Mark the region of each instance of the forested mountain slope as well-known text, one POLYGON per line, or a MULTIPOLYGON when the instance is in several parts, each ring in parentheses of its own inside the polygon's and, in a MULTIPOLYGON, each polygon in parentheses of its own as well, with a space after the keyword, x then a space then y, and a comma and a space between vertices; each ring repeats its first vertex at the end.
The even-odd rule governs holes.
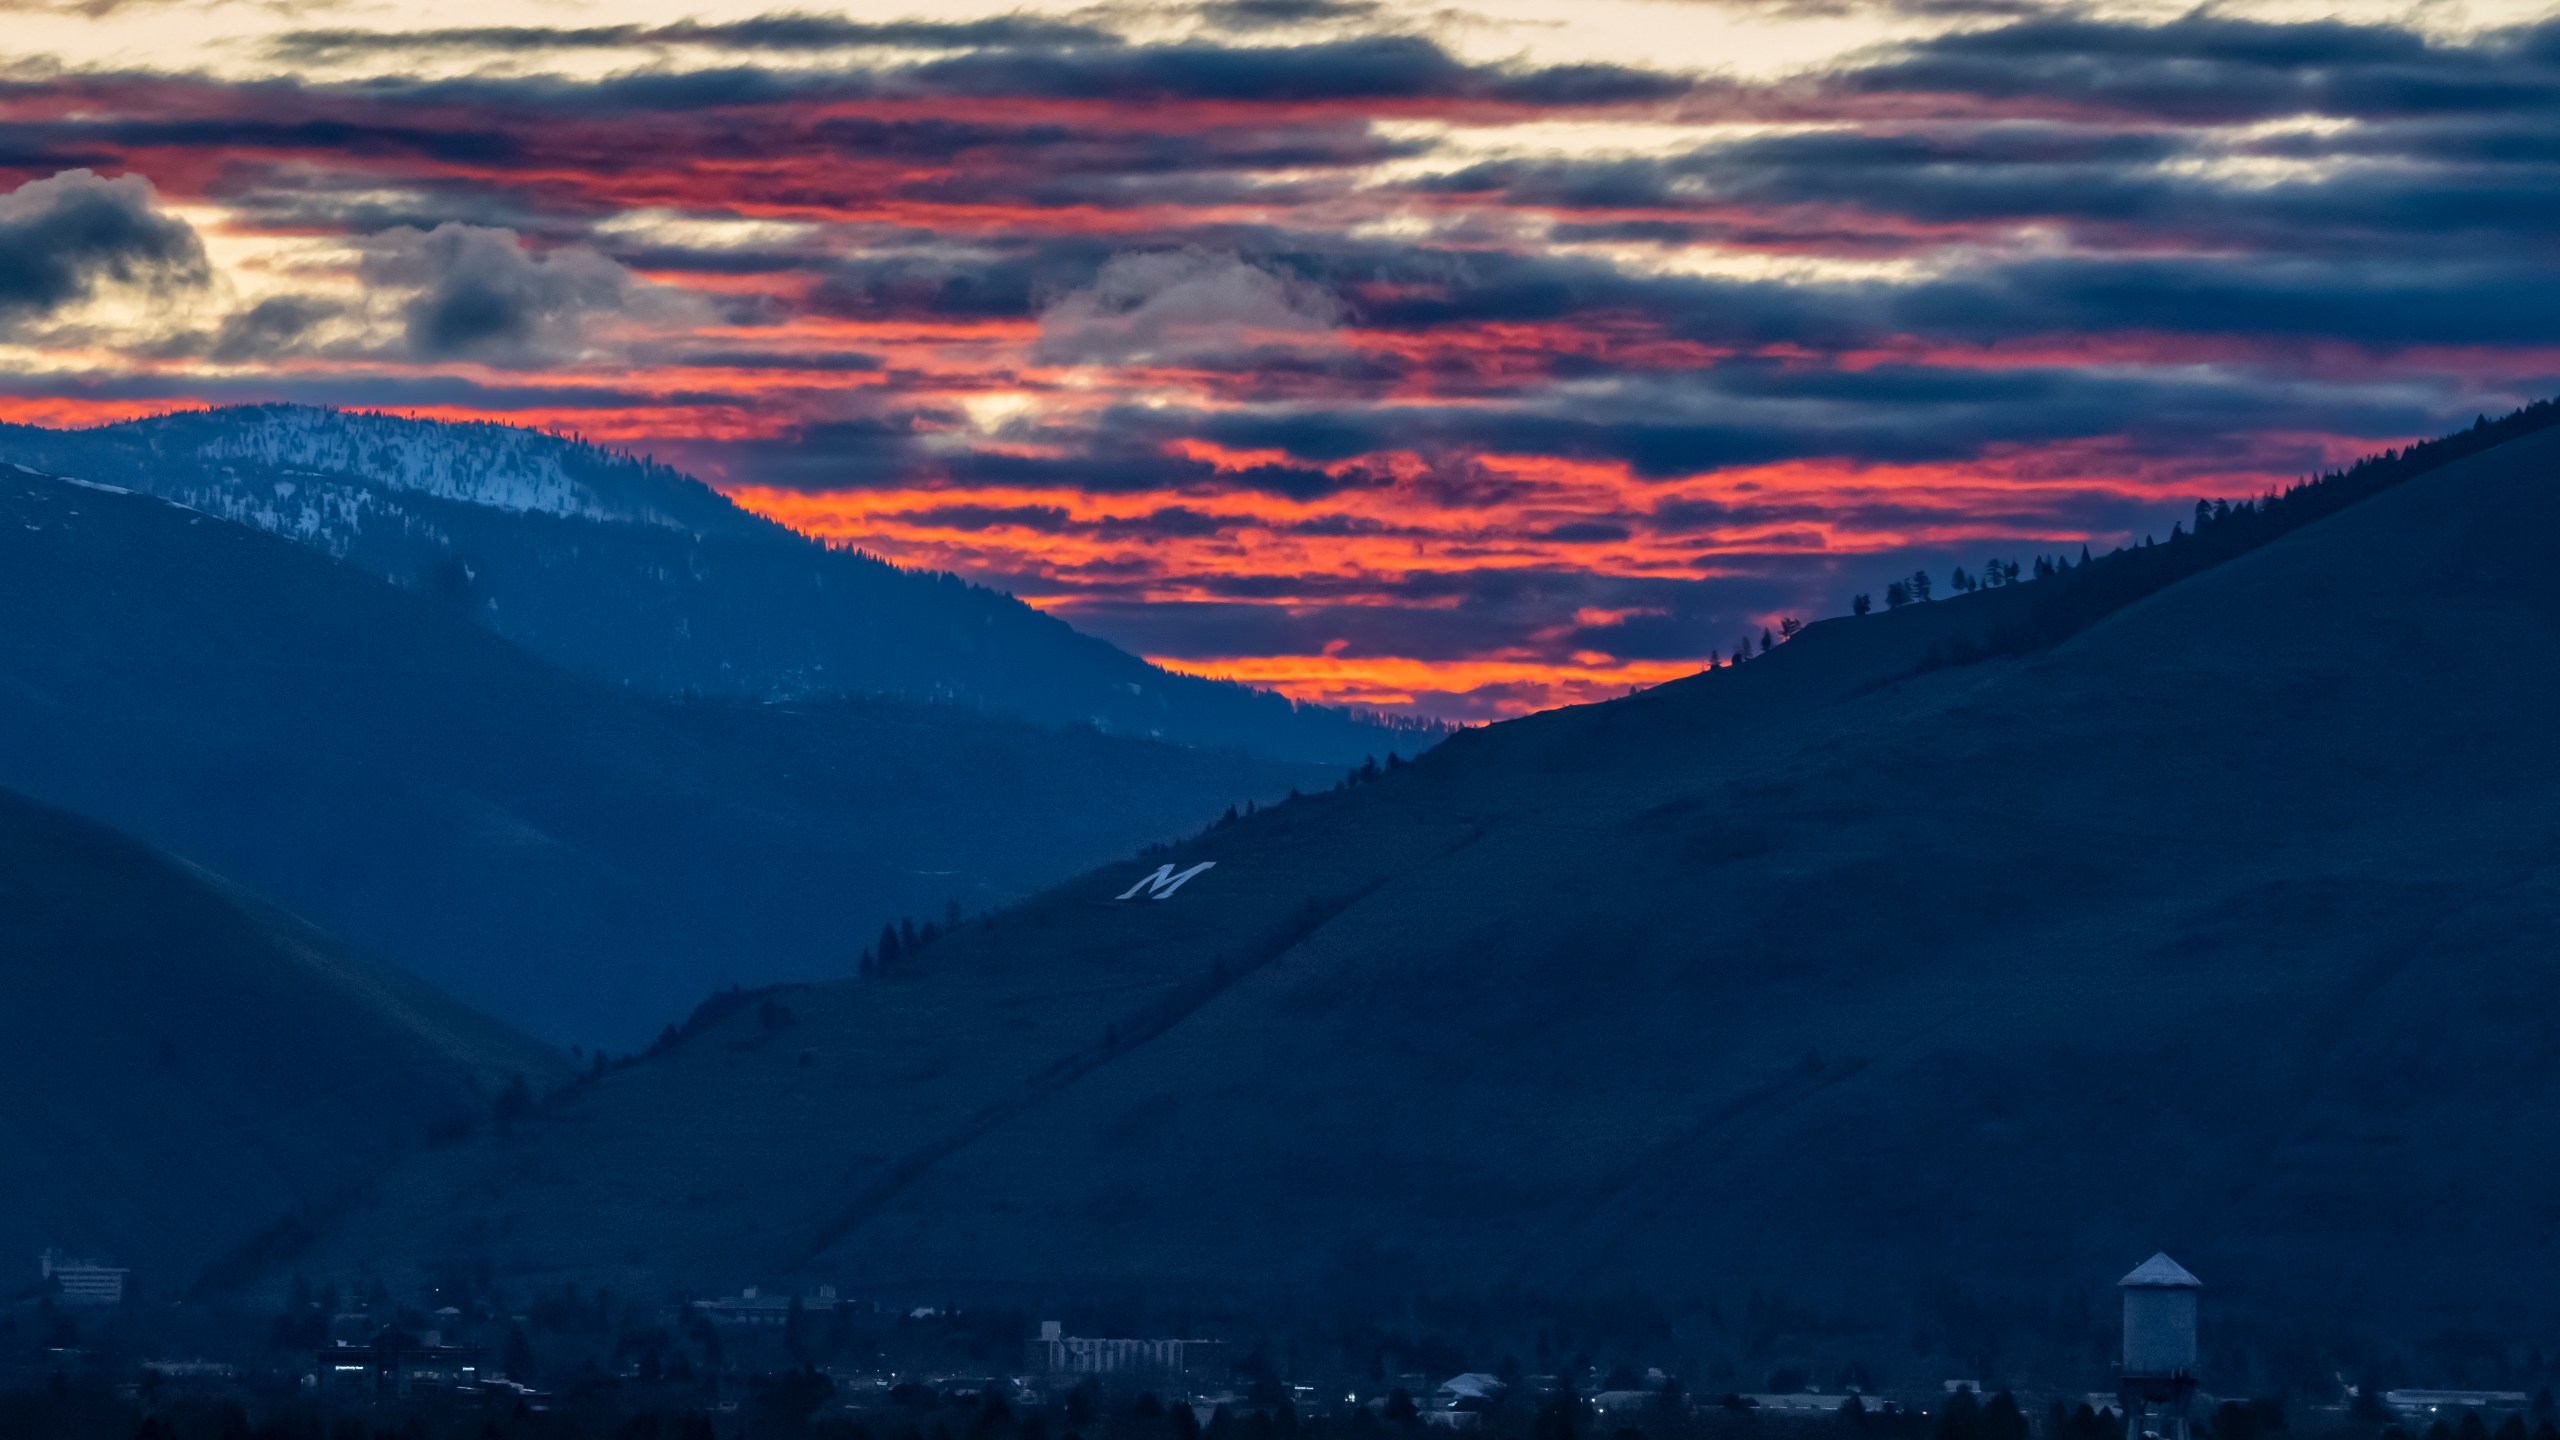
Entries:
POLYGON ((0 1254, 25 1258, 50 1245, 132 1267, 144 1292, 166 1298, 192 1285, 202 1267, 291 1210, 328 1205, 401 1151, 422 1148, 432 1127, 485 1120, 512 1081, 542 1090, 567 1078, 568 1058, 458 1005, 411 978, 364 960, 294 919, 131 839, 8 791, 0 791, 0 1095, 0 1254))
POLYGON ((758 699, 871 695, 935 700, 1031 720, 1331 764, 1427 745, 1439 732, 1399 729, 1247 687, 1166 672, 1002 594, 948 575, 903 570, 866 555, 826 547, 740 509, 709 487, 667 467, 526 429, 289 406, 250 406, 177 413, 81 431, 0 425, 0 462, 138 490, 287 537, 426 595, 577 673, 670 696, 687 692, 758 699))
POLYGON ((1327 781, 1336 772, 987 717, 958 707, 855 700, 671 702, 573 676, 472 624, 459 605, 385 584, 309 549, 155 499, 0 468, 0 783, 90 815, 231 876, 480 1007, 553 1040, 634 1049, 716 987, 849 974, 884 920, 992 907, 1132 845, 1198 829, 1233 804, 1327 781))
POLYGON ((667 1289, 821 1280, 890 1297, 1304 1303, 1322 1315, 1375 1313, 1417 1294, 1451 1307, 1645 1306, 1723 1345, 1815 1343, 1882 1369, 2087 1340, 2051 1303, 2164 1246, 2212 1282, 2218 1313, 2330 1336, 2458 1323, 2518 1335, 2560 1328, 2551 1154, 2560 1153, 2560 752, 2548 734, 2560 698, 2560 431, 2541 430, 2433 470, 2030 646, 2010 643, 2046 581, 1812 627, 1769 656, 1626 699, 1464 733, 1414 765, 1086 875, 946 942, 906 975, 809 991, 565 1098, 517 1138, 424 1158, 296 1264, 320 1272, 483 1255, 519 1273, 667 1289), (1187 879, 1162 899, 1137 883, 1167 860, 1187 879))

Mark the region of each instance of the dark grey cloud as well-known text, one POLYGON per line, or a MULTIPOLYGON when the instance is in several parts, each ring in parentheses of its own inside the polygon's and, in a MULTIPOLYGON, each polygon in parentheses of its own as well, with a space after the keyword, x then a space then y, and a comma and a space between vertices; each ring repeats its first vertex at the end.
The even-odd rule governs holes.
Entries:
POLYGON ((2241 20, 2200 10, 2166 24, 2102 21, 2066 13, 1932 37, 1835 77, 1834 88, 1841 96, 1938 95, 1993 102, 2043 102, 2070 113, 2116 111, 2187 123, 2227 124, 2303 115, 2351 118, 2560 113, 2559 20, 2501 31, 2468 40, 2435 40, 2409 28, 2338 21, 2272 22, 2241 20))
POLYGON ((1252 31, 1322 24, 1340 24, 1373 19, 1383 8, 1373 0, 1209 0, 1194 11, 1206 23, 1229 31, 1252 31))
POLYGON ((220 363, 232 364, 273 359, 303 350, 316 329, 342 312, 336 303, 310 297, 287 295, 268 298, 226 317, 204 351, 208 358, 220 363))
POLYGON ((1118 45, 1118 35, 1091 25, 1027 15, 1011 15, 956 22, 920 21, 865 22, 828 14, 780 13, 728 22, 685 21, 666 25, 619 24, 577 27, 535 26, 477 26, 409 30, 307 29, 289 32, 268 43, 273 58, 303 64, 367 56, 445 53, 530 54, 561 51, 695 46, 728 50, 808 53, 861 48, 951 50, 990 47, 1081 47, 1118 45))
POLYGON ((135 174, 109 179, 85 170, 74 170, 26 183, 0 199, 0 326, 39 320, 95 295, 104 284, 129 285, 163 292, 204 286, 210 275, 201 241, 188 224, 161 209, 149 183, 135 174))
POLYGON ((508 363, 538 363, 572 353, 583 343, 593 320, 622 313, 632 306, 639 282, 622 266, 591 250, 572 248, 537 252, 526 247, 514 232, 449 223, 428 231, 394 231, 368 239, 359 272, 367 284, 410 292, 400 308, 407 348, 420 359, 472 358, 508 363))
POLYGON ((902 74, 920 88, 944 92, 1123 101, 1207 100, 1285 102, 1483 98, 1529 105, 1600 105, 1672 99, 1691 87, 1687 78, 1615 66, 1487 67, 1467 64, 1424 36, 1373 34, 1292 46, 1241 47, 1197 42, 1082 52, 1053 51, 982 52, 926 62, 902 74))

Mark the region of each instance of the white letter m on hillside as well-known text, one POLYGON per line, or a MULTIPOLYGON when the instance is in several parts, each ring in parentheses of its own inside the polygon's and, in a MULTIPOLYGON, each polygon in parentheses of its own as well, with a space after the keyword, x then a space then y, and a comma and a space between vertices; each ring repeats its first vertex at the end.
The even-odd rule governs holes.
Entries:
POLYGON ((1172 863, 1165 863, 1116 898, 1123 901, 1141 898, 1160 900, 1168 899, 1187 881, 1215 865, 1214 860, 1200 863, 1178 873, 1172 863))

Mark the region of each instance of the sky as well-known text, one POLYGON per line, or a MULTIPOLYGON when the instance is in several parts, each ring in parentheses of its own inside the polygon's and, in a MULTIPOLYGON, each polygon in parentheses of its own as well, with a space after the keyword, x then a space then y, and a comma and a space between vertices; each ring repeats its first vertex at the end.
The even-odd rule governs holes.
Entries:
POLYGON ((1160 663, 1323 699, 1471 721, 1608 696, 1691 672, 1785 619, 1835 616, 1897 575, 2163 536, 2198 497, 2248 495, 2560 389, 2560 22, 2542 5, 2072 5, 2030 0, 1213 0, 773 7, 748 0, 0 1, 0 419, 78 425, 203 404, 282 399, 541 425, 672 461, 806 534, 986 582, 1160 663))

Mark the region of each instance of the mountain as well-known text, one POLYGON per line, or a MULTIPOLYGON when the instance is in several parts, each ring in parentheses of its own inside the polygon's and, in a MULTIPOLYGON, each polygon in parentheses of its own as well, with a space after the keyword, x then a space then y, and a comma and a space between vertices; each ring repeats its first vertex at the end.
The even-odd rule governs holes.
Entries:
POLYGON ((487 423, 459 424, 295 406, 253 406, 183 412, 79 431, 0 424, 0 462, 140 491, 292 539, 442 602, 572 671, 666 695, 692 693, 760 699, 883 695, 955 703, 1028 720, 1339 765, 1422 747, 1442 733, 1293 702, 1270 692, 1161 670, 1009 597, 948 575, 904 570, 862 553, 829 548, 738 508, 711 488, 662 465, 534 431, 487 423))
POLYGON ((475 624, 458 604, 385 584, 309 548, 149 497, 0 467, 0 781, 223 872, 501 1018, 557 1041, 634 1048, 717 987, 849 974, 884 920, 993 907, 1129 847, 1197 829, 1229 806, 1331 781, 1335 771, 993 718, 961 707, 825 698, 787 705, 728 700, 670 701, 571 675, 475 624))
POLYGON ((0 1151, 10 1158, 0 1185, 0 1251, 18 1264, 50 1245, 134 1268, 136 1283, 163 1297, 186 1288, 204 1266, 289 1211, 325 1208, 404 1150, 420 1149, 432 1128, 483 1115, 515 1079, 545 1088, 567 1078, 567 1058, 454 1003, 411 978, 355 955, 303 923, 124 835, 0 790, 0 1094, 0 1151))
POLYGON ((1911 1380, 2058 1355, 2079 1375, 2112 1334, 2107 1285, 2164 1246, 2206 1279, 2218 1333, 2300 1356, 2355 1335, 2548 1334, 2560 1237, 2549 1202, 2560 1140, 2560 750, 2548 733, 2560 706, 2560 432, 2544 418, 2379 466, 2207 531, 1997 590, 1812 626, 1770 655, 1621 700, 1466 732, 1412 764, 1075 879, 947 942, 917 974, 796 994, 782 1022, 743 1013, 559 1103, 519 1135, 421 1158, 294 1263, 314 1271, 485 1257, 505 1272, 645 1293, 823 1281, 880 1297, 1311 1317, 1310 1329, 1516 1323, 1514 1337, 1611 1322, 1729 1364, 1813 1356, 1911 1380))

